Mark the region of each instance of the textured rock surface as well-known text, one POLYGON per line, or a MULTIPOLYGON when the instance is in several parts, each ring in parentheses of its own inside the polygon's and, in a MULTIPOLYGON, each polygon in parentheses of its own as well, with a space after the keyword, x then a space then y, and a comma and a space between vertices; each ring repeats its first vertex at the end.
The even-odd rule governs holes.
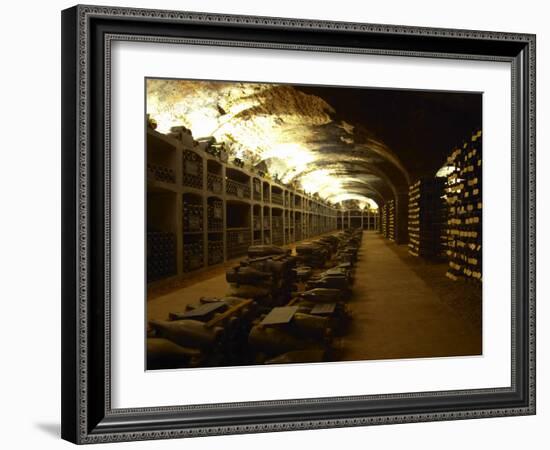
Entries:
POLYGON ((192 130, 195 138, 212 135, 230 146, 232 155, 255 165, 264 162, 270 174, 288 183, 294 182, 306 190, 331 201, 355 200, 364 203, 370 198, 379 203, 392 192, 396 185, 408 181, 408 174, 395 154, 381 142, 374 139, 362 125, 348 123, 340 118, 334 108, 320 97, 302 92, 294 86, 265 84, 212 82, 181 80, 153 80, 147 82, 147 112, 158 121, 160 132, 167 132, 172 126, 183 125, 192 130))

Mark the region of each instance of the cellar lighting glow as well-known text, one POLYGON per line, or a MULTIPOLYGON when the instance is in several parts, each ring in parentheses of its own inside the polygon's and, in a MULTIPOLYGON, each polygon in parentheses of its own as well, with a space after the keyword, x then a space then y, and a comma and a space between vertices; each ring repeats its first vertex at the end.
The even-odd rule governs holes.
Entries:
POLYGON ((300 177, 300 183, 304 191, 308 193, 317 193, 325 198, 327 197, 326 193, 334 190, 338 191, 341 189, 340 185, 341 183, 336 179, 334 177, 330 171, 326 169, 319 169, 308 173, 300 177))
POLYGON ((374 200, 370 198, 360 194, 348 193, 345 193, 329 198, 330 201, 334 203, 341 203, 345 201, 352 200, 356 201, 361 209, 365 209, 366 208, 374 210, 378 210, 378 204, 374 200))
POLYGON ((297 143, 288 143, 273 146, 262 153, 262 159, 269 162, 268 166, 271 172, 277 170, 279 178, 285 183, 289 183, 308 168, 308 165, 316 159, 315 155, 308 149, 297 143))
POLYGON ((149 79, 147 83, 147 112, 157 123, 157 131, 167 134, 173 126, 183 126, 190 129, 195 139, 212 136, 227 146, 231 157, 239 158, 253 166, 263 161, 269 174, 286 183, 296 182, 297 186, 312 194, 316 193, 325 200, 348 194, 350 184, 363 183, 368 175, 346 176, 342 163, 358 157, 340 155, 336 152, 326 153, 326 146, 354 146, 363 153, 381 154, 389 151, 384 145, 375 142, 367 147, 355 143, 355 126, 343 121, 334 122, 334 109, 320 97, 304 93, 288 85, 149 79), (330 169, 320 169, 308 172, 316 161, 326 161, 328 157, 333 163, 330 169))
POLYGON ((313 193, 318 193, 323 198, 327 199, 350 192, 345 185, 354 182, 360 182, 358 178, 340 175, 335 169, 317 169, 306 174, 300 177, 300 182, 302 187, 306 192, 313 193))
POLYGON ((321 197, 326 199, 333 203, 339 203, 346 200, 357 200, 364 206, 368 205, 371 209, 378 209, 377 203, 368 197, 357 193, 351 193, 346 186, 352 183, 361 181, 358 178, 340 175, 329 169, 319 169, 306 174, 300 178, 301 185, 306 192, 313 193, 317 192, 321 197))

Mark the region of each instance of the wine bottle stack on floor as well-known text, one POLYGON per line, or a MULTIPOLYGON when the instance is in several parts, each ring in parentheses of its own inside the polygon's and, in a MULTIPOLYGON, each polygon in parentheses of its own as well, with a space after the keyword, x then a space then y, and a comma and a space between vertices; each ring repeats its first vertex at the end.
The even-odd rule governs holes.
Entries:
POLYGON ((442 178, 435 178, 431 179, 425 178, 418 181, 410 185, 409 190, 408 230, 409 234, 409 253, 414 256, 420 256, 432 258, 440 256, 442 252, 441 234, 444 226, 447 220, 445 204, 442 198, 443 194, 444 182, 442 178))
POLYGON ((388 236, 387 216, 387 212, 388 208, 386 203, 385 203, 381 209, 381 214, 380 221, 381 225, 380 229, 382 236, 387 238, 388 236))
POLYGON ((450 237, 449 234, 449 206, 447 200, 446 194, 446 190, 447 182, 445 176, 443 179, 441 202, 441 213, 443 220, 441 224, 439 240, 439 253, 437 256, 442 259, 448 259, 448 255, 447 252, 449 248, 450 237))
POLYGON ((387 236, 389 240, 395 241, 395 222, 396 224, 395 215, 395 204, 394 200, 390 200, 388 203, 387 220, 387 225, 388 231, 387 236))
POLYGON ((363 229, 347 229, 297 244, 295 256, 287 249, 271 245, 248 246, 245 258, 235 262, 226 270, 227 295, 222 297, 197 297, 185 305, 172 310, 163 318, 149 319, 147 329, 147 369, 165 369, 185 367, 207 367, 333 361, 339 356, 341 338, 350 330, 353 318, 348 303, 353 295, 354 268, 359 258, 363 229))
POLYGON ((481 256, 482 235, 481 230, 482 202, 481 190, 482 176, 482 138, 481 131, 477 131, 459 148, 455 149, 448 159, 448 166, 454 168, 447 178, 446 193, 448 208, 448 246, 447 253, 449 260, 448 278, 455 280, 461 277, 481 282, 482 276, 481 269, 482 265, 481 256))

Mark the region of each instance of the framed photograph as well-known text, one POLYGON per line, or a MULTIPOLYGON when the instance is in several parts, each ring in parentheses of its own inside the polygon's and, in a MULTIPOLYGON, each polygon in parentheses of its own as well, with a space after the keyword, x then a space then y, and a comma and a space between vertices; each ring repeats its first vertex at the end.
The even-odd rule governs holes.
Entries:
POLYGON ((535 35, 443 29, 76 5, 62 12, 62 278, 62 438, 78 444, 535 414, 535 35))

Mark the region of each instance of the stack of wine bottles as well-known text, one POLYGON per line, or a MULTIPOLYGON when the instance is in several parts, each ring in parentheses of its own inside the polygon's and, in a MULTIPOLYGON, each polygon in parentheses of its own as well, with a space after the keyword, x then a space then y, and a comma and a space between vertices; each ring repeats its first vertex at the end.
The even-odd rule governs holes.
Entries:
POLYGON ((387 221, 388 235, 388 239, 395 241, 395 203, 393 199, 388 202, 387 221))
POLYGON ((175 183, 176 178, 175 177, 175 173, 173 169, 154 164, 148 163, 147 166, 147 179, 151 180, 169 183, 175 183))
POLYGON ((253 234, 252 245, 260 245, 263 243, 262 238, 261 208, 254 207, 253 210, 252 220, 253 224, 253 234))
POLYGON ((183 155, 183 185, 186 186, 198 189, 203 189, 203 159, 198 154, 193 151, 189 150, 184 150, 183 155))
POLYGON ((298 241, 302 240, 303 228, 301 214, 298 216, 299 213, 295 213, 298 215, 296 215, 294 224, 295 228, 295 240, 298 241))
POLYGON ((182 214, 183 224, 183 229, 184 233, 195 232, 200 232, 204 230, 203 225, 203 207, 201 203, 191 203, 188 199, 184 198, 183 203, 183 210, 182 214))
POLYGON ((254 200, 261 201, 262 193, 261 195, 262 186, 261 182, 259 179, 255 178, 253 180, 253 196, 254 200))
POLYGON ((445 213, 444 202, 442 198, 444 186, 444 182, 442 178, 436 178, 432 179, 422 179, 410 185, 409 190, 408 228, 409 234, 409 253, 414 256, 432 257, 437 257, 441 255, 441 238, 442 228, 447 220, 445 213))
POLYGON ((223 180, 221 176, 220 175, 209 172, 207 174, 207 189, 212 192, 217 194, 221 194, 222 193, 223 185, 223 180))
POLYGON ((380 228, 382 236, 386 238, 388 237, 388 230, 387 217, 388 205, 386 204, 385 203, 381 209, 381 215, 380 219, 381 223, 381 227, 380 228))
POLYGON ((481 166, 482 136, 481 131, 477 131, 459 149, 455 149, 448 160, 448 166, 455 168, 448 176, 446 191, 449 215, 448 222, 448 247, 449 267, 447 275, 450 279, 455 280, 461 277, 478 281, 482 280, 482 253, 481 249, 482 229, 481 225, 482 209, 482 200, 481 191, 482 173, 481 166))
POLYGON ((211 140, 206 142, 206 145, 202 146, 205 152, 219 159, 220 161, 227 162, 228 158, 228 149, 224 143, 217 143, 213 137, 211 137, 211 140))
POLYGON ((203 267, 204 254, 203 249, 203 241, 202 236, 197 236, 189 237, 186 239, 184 239, 183 246, 183 268, 184 272, 192 271, 203 267))
POLYGON ((440 243, 439 248, 439 252, 438 257, 444 259, 448 259, 448 252, 450 240, 449 227, 449 207, 446 194, 447 178, 443 176, 443 185, 441 199, 441 214, 444 219, 441 225, 439 241, 440 243))
POLYGON ((147 281, 150 282, 162 278, 176 274, 177 270, 176 263, 176 238, 174 233, 151 230, 147 232, 147 281))
POLYGON ((409 253, 414 256, 419 256, 420 252, 419 248, 420 246, 420 205, 419 207, 421 181, 419 180, 409 186, 408 220, 409 253))
POLYGON ((223 232, 223 205, 222 200, 212 198, 208 200, 207 216, 208 224, 208 232, 223 232))
POLYGON ((256 232, 256 230, 261 230, 261 216, 257 215, 253 215, 253 228, 256 232))
POLYGON ((197 143, 193 138, 191 130, 183 126, 175 126, 170 128, 169 136, 175 139, 180 141, 185 147, 189 148, 193 148, 197 143))
POLYGON ((283 205, 283 197, 282 193, 279 193, 273 192, 271 196, 271 202, 275 204, 282 205, 283 205))
POLYGON ((243 183, 230 179, 226 179, 226 193, 234 196, 238 198, 243 198, 250 199, 250 185, 243 183))
POLYGON ((224 247, 223 244, 223 240, 220 238, 219 240, 215 240, 209 239, 208 242, 208 265, 212 265, 217 264, 223 262, 224 257, 223 252, 224 247))
POLYGON ((272 216, 272 241, 274 245, 283 245, 283 216, 272 216))
POLYGON ((242 230, 235 230, 227 232, 227 255, 229 259, 244 255, 246 254, 251 241, 250 229, 244 229, 242 230))

